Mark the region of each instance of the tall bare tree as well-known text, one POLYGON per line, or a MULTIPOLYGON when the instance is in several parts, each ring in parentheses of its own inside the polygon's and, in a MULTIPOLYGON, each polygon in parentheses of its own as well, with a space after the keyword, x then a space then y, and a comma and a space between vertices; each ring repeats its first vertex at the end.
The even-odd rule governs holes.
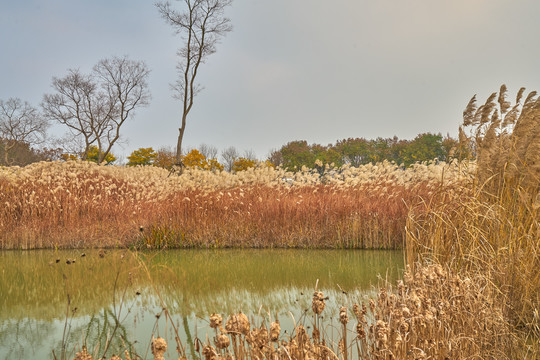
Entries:
POLYGON ((136 108, 145 106, 149 103, 150 95, 148 88, 147 79, 150 72, 144 62, 130 60, 126 57, 115 57, 99 61, 89 75, 81 74, 79 70, 69 70, 67 75, 62 78, 53 78, 52 86, 56 93, 44 95, 42 107, 47 118, 67 126, 72 135, 83 140, 84 146, 81 158, 86 159, 91 145, 96 145, 99 151, 98 162, 102 162, 110 152, 113 146, 120 138, 120 131, 122 126, 133 114, 136 108))
POLYGON ((0 142, 3 146, 3 153, 4 157, 3 161, 5 165, 10 165, 10 152, 19 144, 37 145, 44 141, 47 129, 49 125, 48 121, 41 115, 37 109, 28 103, 16 98, 11 98, 6 101, 0 100, 0 142))
POLYGON ((216 46, 222 37, 232 30, 229 19, 224 16, 225 8, 231 4, 233 0, 182 0, 184 7, 184 11, 178 11, 174 9, 169 1, 155 3, 158 10, 167 23, 169 23, 182 38, 183 46, 177 53, 179 57, 177 68, 179 72, 179 76, 176 82, 172 87, 176 97, 182 101, 182 116, 177 143, 176 156, 176 164, 181 166, 182 144, 188 115, 192 108, 195 96, 201 89, 200 85, 195 82, 199 71, 200 65, 205 62, 208 57, 216 51, 216 46))

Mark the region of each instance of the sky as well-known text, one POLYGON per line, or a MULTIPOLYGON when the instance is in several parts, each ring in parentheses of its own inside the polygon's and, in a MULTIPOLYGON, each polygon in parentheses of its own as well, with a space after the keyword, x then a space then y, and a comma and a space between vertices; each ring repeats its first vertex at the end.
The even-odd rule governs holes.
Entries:
MULTIPOLYGON (((203 143, 223 149, 234 145, 241 153, 249 149, 262 159, 291 140, 299 140, 326 145, 345 138, 399 137, 407 140, 426 132, 456 135, 465 105, 477 93, 480 103, 506 83, 512 102, 520 87, 540 91, 540 41, 540 0, 235 0, 226 13, 233 27, 200 70, 199 83, 205 88, 197 95, 187 125, 183 146, 196 147, 203 143)), ((124 56, 145 62, 151 70, 148 85, 153 98, 148 107, 142 108, 122 127, 123 143, 115 146, 112 151, 122 159, 139 147, 175 147, 181 116, 181 104, 174 97, 169 85, 176 80, 177 50, 182 46, 181 39, 160 16, 152 0, 21 0, 0 2, 0 99, 19 98, 38 107, 45 93, 52 93, 51 78, 66 76, 69 68, 88 73, 99 60, 114 56, 124 56)), ((57 137, 65 131, 61 126, 53 126, 50 131, 57 137)), ((180 11, 184 2, 172 0, 172 4, 180 11)))

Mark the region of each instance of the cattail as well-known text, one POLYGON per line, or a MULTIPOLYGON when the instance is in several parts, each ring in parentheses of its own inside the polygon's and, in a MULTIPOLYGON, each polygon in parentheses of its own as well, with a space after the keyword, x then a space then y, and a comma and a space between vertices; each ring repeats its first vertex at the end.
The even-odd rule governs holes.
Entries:
POLYGON ((375 301, 373 299, 369 299, 369 308, 370 306, 371 313, 375 313, 375 301))
POLYGON ((277 321, 271 323, 270 330, 270 340, 273 342, 277 342, 279 338, 281 329, 280 326, 279 320, 275 320, 277 321))
POLYGON ((230 344, 230 340, 228 336, 224 334, 220 334, 217 338, 215 342, 217 348, 219 349, 223 349, 227 348, 230 344))
POLYGON ((210 315, 210 327, 214 329, 218 328, 222 326, 222 317, 220 314, 216 314, 214 313, 210 315))
POLYGON ((213 360, 217 359, 217 354, 214 347, 213 347, 209 345, 203 347, 202 353, 205 359, 206 360, 213 360))
POLYGON ((377 345, 379 349, 386 348, 388 343, 388 338, 389 330, 387 324, 383 321, 382 320, 378 320, 375 327, 375 334, 377 342, 377 345))
POLYGON ((315 314, 320 315, 324 309, 325 307, 325 301, 324 294, 321 292, 315 291, 313 295, 312 304, 312 309, 315 314))
POLYGON ((165 359, 163 354, 164 354, 167 349, 167 344, 164 338, 158 337, 159 338, 154 338, 152 339, 151 348, 151 352, 154 356, 154 360, 163 360, 165 359))
POLYGON ((229 316, 226 323, 226 328, 227 332, 232 333, 237 333, 245 335, 248 335, 250 328, 250 324, 248 319, 246 315, 242 313, 237 313, 239 314, 234 314, 229 316))
POLYGON ((364 328, 364 324, 359 322, 356 327, 356 329, 357 337, 362 340, 366 338, 366 333, 364 328))
POLYGON ((360 309, 359 305, 355 303, 354 305, 353 303, 353 312, 355 315, 357 320, 360 321, 362 315, 360 309))
POLYGON ((74 360, 93 360, 93 358, 88 352, 86 346, 83 346, 81 351, 76 353, 74 360))
POLYGON ((340 320, 341 323, 345 325, 346 324, 347 324, 349 320, 347 312, 347 308, 343 306, 343 307, 340 308, 339 316, 340 320))

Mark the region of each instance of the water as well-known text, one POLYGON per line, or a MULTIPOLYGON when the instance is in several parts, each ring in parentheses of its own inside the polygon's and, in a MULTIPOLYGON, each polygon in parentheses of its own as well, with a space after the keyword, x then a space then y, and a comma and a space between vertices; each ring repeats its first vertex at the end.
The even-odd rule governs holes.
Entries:
POLYGON ((302 321, 308 327, 311 321, 311 297, 316 285, 329 297, 323 320, 330 324, 337 317, 339 306, 367 300, 380 277, 393 281, 400 276, 403 265, 403 254, 398 251, 335 250, 169 250, 161 252, 133 253, 121 250, 108 251, 104 254, 94 251, 18 251, 0 252, 0 359, 53 359, 53 352, 60 360, 63 347, 71 360, 82 344, 87 344, 90 351, 102 355, 111 337, 107 357, 131 347, 143 358, 152 358, 148 347, 152 335, 166 337, 169 344, 169 358, 176 358, 174 333, 178 333, 188 355, 195 351, 191 345, 196 337, 206 341, 206 334, 213 335, 207 320, 211 313, 222 313, 225 322, 227 314, 241 311, 249 315, 253 321, 268 323, 278 317, 284 330, 291 331, 294 322, 302 321))

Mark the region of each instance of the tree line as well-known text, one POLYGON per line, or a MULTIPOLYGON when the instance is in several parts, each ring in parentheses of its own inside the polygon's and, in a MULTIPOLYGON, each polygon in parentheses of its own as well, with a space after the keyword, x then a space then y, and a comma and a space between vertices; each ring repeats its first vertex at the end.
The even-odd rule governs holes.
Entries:
MULTIPOLYGON (((305 141, 292 141, 284 145, 280 149, 271 151, 267 158, 259 161, 250 151, 241 156, 235 147, 229 147, 221 152, 221 164, 218 160, 218 151, 215 147, 203 144, 197 149, 190 149, 181 159, 186 166, 209 170, 223 170, 231 172, 242 171, 248 168, 262 165, 271 166, 280 166, 292 172, 306 168, 319 170, 327 165, 338 167, 345 165, 356 166, 385 161, 393 162, 405 167, 417 162, 432 161, 450 161, 458 156, 458 141, 450 136, 444 137, 440 134, 423 133, 418 135, 412 140, 401 140, 396 137, 390 138, 380 138, 369 140, 362 138, 351 138, 340 140, 335 143, 325 146, 317 144, 309 144, 305 141)), ((128 157, 128 166, 151 165, 169 168, 175 163, 175 152, 165 149, 156 151, 152 148, 140 148, 131 153, 128 157)))
POLYGON ((399 165, 408 166, 416 162, 431 161, 448 161, 452 159, 458 144, 457 140, 449 136, 444 137, 440 134, 423 133, 418 135, 412 140, 401 140, 395 136, 391 138, 378 138, 369 140, 364 138, 351 138, 340 140, 335 143, 325 146, 317 144, 309 144, 305 141, 292 141, 270 154, 268 161, 274 164, 279 165, 289 170, 299 169, 303 167, 312 168, 327 164, 332 164, 338 167, 345 165, 356 166, 385 161, 394 162, 399 165))

